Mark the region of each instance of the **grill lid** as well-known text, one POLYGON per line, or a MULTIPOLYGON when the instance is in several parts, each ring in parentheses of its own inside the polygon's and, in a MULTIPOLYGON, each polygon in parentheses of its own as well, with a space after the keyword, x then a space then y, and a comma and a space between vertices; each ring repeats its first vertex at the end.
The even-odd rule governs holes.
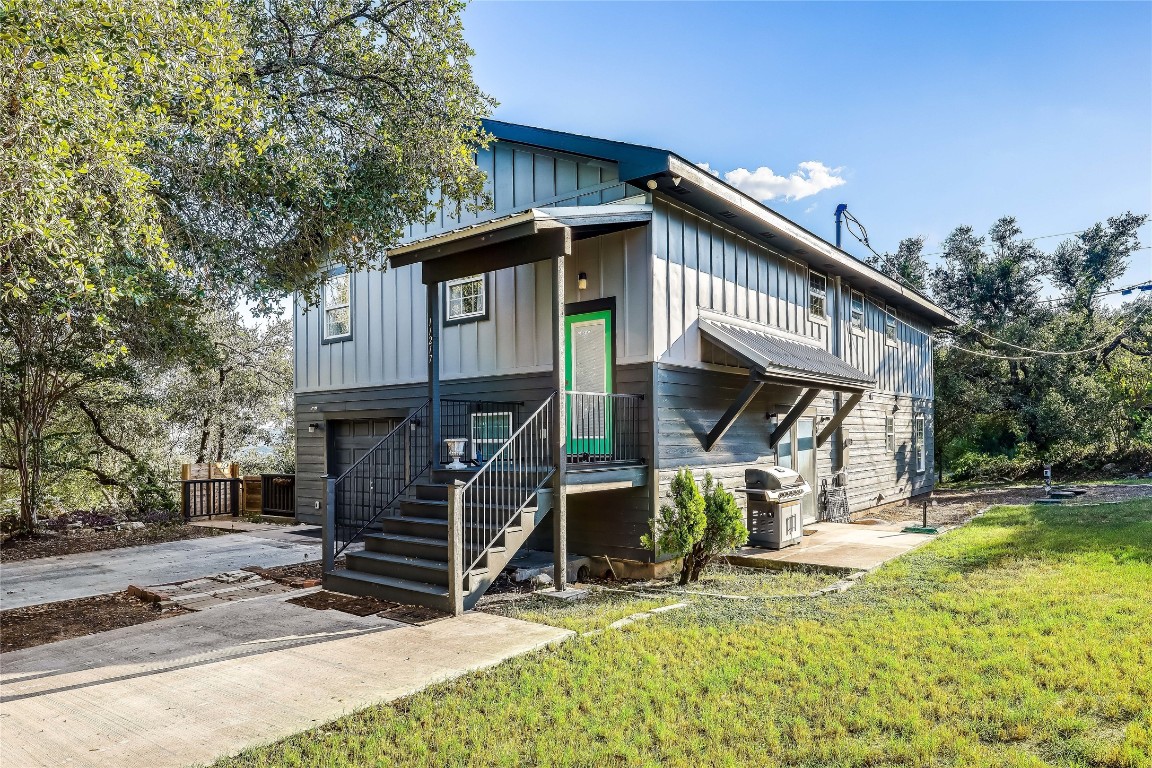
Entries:
POLYGON ((774 466, 762 468, 749 468, 745 470, 745 484, 747 488, 761 490, 779 490, 801 485, 805 482, 801 475, 795 471, 781 466, 774 466))

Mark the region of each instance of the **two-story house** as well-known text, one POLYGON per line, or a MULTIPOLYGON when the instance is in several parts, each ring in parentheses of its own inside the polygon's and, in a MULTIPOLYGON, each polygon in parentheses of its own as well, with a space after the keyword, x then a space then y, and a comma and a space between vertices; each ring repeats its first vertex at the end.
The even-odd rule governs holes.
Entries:
MULTIPOLYGON (((320 307, 296 306, 295 351, 298 519, 325 524, 326 587, 459 611, 472 605, 520 547, 552 550, 559 565, 572 552, 627 562, 635 569, 655 569, 666 556, 641 544, 678 468, 711 472, 729 488, 741 485, 745 468, 768 463, 793 467, 817 490, 836 478, 854 512, 930 490, 933 482, 932 328, 954 323, 947 311, 668 150, 492 121, 485 125, 497 140, 476 159, 486 173, 493 206, 479 214, 442 212, 431 226, 412 228, 405 243, 388 254, 388 269, 330 276, 320 307), (333 557, 343 554, 348 568, 333 572, 333 557)), ((819 492, 803 501, 806 521, 822 516, 819 492)))

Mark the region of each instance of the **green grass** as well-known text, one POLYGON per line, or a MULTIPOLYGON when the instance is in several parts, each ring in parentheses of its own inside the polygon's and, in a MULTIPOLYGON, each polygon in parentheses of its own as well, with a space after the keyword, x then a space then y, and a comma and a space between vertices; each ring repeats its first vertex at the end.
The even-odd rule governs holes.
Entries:
MULTIPOLYGON (((1152 500, 1086 507, 1001 507, 874 573, 854 590, 817 598, 759 596, 745 601, 693 598, 691 607, 526 656, 386 706, 371 707, 328 725, 216 764, 224 766, 389 766, 398 765, 615 766, 1152 766, 1152 500)), ((541 619, 576 623, 583 609, 588 627, 608 621, 613 612, 593 601, 541 619)))

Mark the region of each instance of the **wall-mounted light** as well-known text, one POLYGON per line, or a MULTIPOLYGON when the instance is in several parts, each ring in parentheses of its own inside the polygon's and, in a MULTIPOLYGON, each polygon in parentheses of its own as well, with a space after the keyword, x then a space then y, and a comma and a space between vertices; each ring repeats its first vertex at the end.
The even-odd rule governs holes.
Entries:
POLYGON ((319 424, 315 423, 308 423, 308 433, 312 433, 316 432, 319 428, 319 424))
POLYGON ((586 290, 588 285, 587 276, 585 272, 580 272, 578 276, 577 284, 578 290, 586 290))
POLYGON ((658 182, 654 179, 650 179, 646 185, 650 190, 656 190, 658 186, 658 182))

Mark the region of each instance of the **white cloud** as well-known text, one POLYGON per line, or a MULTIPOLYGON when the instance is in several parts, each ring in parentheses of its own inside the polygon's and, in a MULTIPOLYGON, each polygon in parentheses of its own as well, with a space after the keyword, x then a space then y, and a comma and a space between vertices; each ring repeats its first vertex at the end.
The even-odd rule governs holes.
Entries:
POLYGON ((719 177, 720 173, 719 171, 711 168, 709 163, 705 162, 695 164, 701 169, 714 176, 719 177))
MULTIPOLYGON (((723 174, 727 182, 760 201, 767 201, 782 198, 789 201, 797 200, 812 196, 822 191, 843 185, 847 182, 841 175, 843 167, 830 168, 820 161, 806 161, 800 163, 797 170, 786 176, 778 175, 766 166, 761 166, 753 172, 741 167, 723 174)), ((702 168, 711 172, 706 164, 700 164, 702 168)))

